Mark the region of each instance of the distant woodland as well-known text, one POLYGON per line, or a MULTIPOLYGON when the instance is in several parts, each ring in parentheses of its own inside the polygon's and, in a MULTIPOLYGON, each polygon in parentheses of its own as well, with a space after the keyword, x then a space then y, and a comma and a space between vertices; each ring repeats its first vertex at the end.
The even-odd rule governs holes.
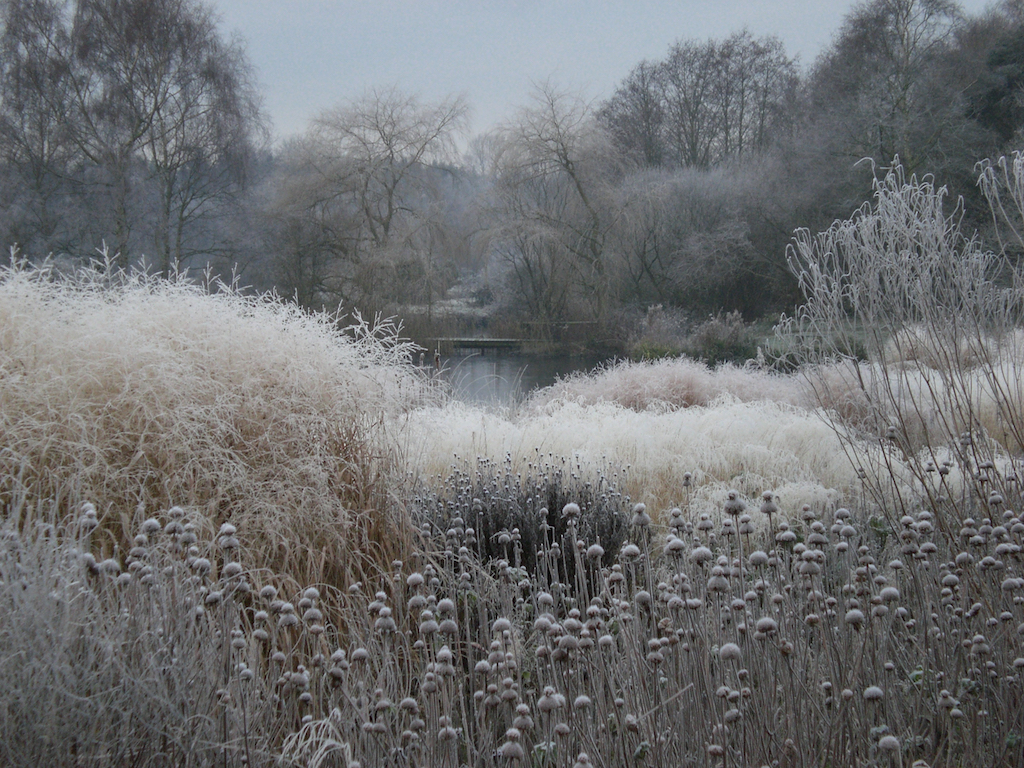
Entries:
POLYGON ((0 8, 0 240, 32 261, 50 257, 59 268, 73 268, 105 253, 119 267, 139 266, 164 274, 211 270, 259 291, 272 290, 305 306, 396 316, 423 336, 443 330, 615 345, 656 307, 693 319, 726 312, 750 322, 791 310, 799 295, 785 255, 797 228, 816 232, 849 215, 871 196, 872 182, 898 159, 907 174, 929 175, 963 200, 964 224, 984 237, 991 223, 976 183, 980 161, 1024 147, 1024 0, 1007 0, 981 16, 968 16, 948 0, 874 0, 856 5, 817 60, 798 65, 778 38, 743 29, 723 39, 679 39, 656 61, 638 61, 605 100, 588 101, 567 83, 539 83, 512 119, 487 134, 467 135, 468 104, 457 96, 431 103, 397 87, 381 88, 320 113, 300 137, 274 144, 244 45, 219 31, 211 7, 196 0, 5 0, 0 8))

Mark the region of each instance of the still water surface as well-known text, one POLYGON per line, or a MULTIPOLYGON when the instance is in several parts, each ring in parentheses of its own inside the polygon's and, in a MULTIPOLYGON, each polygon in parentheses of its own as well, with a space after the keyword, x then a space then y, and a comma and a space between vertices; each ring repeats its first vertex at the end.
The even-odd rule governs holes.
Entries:
POLYGON ((441 358, 442 374, 452 385, 457 397, 463 401, 475 405, 510 406, 519 402, 535 389, 551 385, 558 379, 576 371, 591 371, 606 359, 601 357, 555 356, 535 356, 519 354, 502 354, 489 351, 485 355, 478 354, 445 356, 441 358))

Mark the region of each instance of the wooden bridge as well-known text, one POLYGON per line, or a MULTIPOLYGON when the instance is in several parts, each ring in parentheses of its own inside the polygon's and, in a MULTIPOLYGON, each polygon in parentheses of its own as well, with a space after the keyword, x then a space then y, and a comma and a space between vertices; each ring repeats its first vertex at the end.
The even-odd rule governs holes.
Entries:
POLYGON ((487 338, 465 337, 441 337, 433 339, 436 349, 471 350, 479 350, 481 354, 486 354, 486 350, 505 351, 519 351, 523 344, 523 340, 510 338, 487 338))

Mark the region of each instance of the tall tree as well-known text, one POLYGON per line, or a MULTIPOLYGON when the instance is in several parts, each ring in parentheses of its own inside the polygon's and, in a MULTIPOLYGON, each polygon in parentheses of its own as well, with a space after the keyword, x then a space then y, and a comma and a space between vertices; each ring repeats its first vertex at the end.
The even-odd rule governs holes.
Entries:
POLYGON ((73 84, 70 72, 60 59, 70 43, 64 23, 64 3, 54 0, 9 0, 0 7, 3 20, 0 50, 0 156, 6 181, 2 195, 6 214, 3 229, 10 245, 46 251, 60 248, 69 238, 61 199, 66 190, 63 181, 68 175, 75 153, 69 126, 73 84))
POLYGON ((616 90, 612 97, 600 107, 598 114, 600 120, 608 129, 618 147, 629 157, 640 164, 651 167, 659 166, 664 162, 666 149, 664 136, 665 114, 663 72, 659 64, 643 61, 634 67, 616 90))
POLYGON ((692 41, 679 41, 672 48, 663 66, 664 99, 667 118, 667 132, 671 156, 676 166, 706 169, 716 160, 715 149, 721 129, 721 115, 715 104, 719 61, 718 44, 710 40, 703 43, 692 41))
POLYGON ((810 78, 810 108, 815 119, 824 119, 838 149, 852 162, 869 156, 882 165, 888 165, 896 155, 909 173, 924 168, 934 171, 935 159, 945 150, 952 133, 962 126, 964 110, 962 91, 947 81, 949 72, 940 66, 954 39, 954 32, 962 18, 957 4, 948 0, 874 0, 850 13, 831 48, 817 61, 810 78))
POLYGON ((496 246, 508 269, 520 304, 550 332, 555 322, 575 317, 597 321, 606 319, 611 288, 610 279, 608 237, 616 215, 612 195, 613 187, 621 178, 622 164, 607 134, 597 122, 590 104, 580 97, 544 83, 535 90, 531 106, 523 109, 502 131, 495 192, 497 221, 496 246))
POLYGON ((782 42, 774 37, 755 38, 745 30, 722 40, 677 40, 664 62, 643 62, 635 67, 598 113, 620 149, 636 161, 649 167, 665 165, 703 169, 765 150, 791 123, 797 78, 795 63, 786 56, 782 42))
MULTIPOLYGON (((437 243, 436 223, 430 216, 444 206, 439 206, 439 169, 455 156, 455 138, 464 128, 467 106, 461 98, 453 97, 434 103, 422 103, 415 97, 393 88, 375 91, 320 114, 305 135, 286 149, 274 205, 278 217, 293 235, 304 232, 306 246, 288 251, 287 259, 302 258, 308 266, 303 275, 316 286, 287 286, 320 302, 342 302, 372 312, 393 297, 401 272, 423 255, 422 243, 437 243)), ((294 274, 293 265, 282 265, 294 274)))
MULTIPOLYGON (((48 172, 59 175, 109 232, 123 266, 145 249, 165 273, 175 268, 192 253, 188 235, 218 210, 216 200, 237 192, 245 177, 246 160, 263 135, 258 94, 241 45, 221 39, 210 8, 196 0, 9 0, 3 7, 3 27, 8 49, 29 51, 36 70, 51 74, 36 77, 29 121, 42 125, 57 119, 63 149, 70 147, 73 154, 63 170, 51 162, 48 172)), ((18 85, 16 77, 4 83, 5 94, 18 85)))

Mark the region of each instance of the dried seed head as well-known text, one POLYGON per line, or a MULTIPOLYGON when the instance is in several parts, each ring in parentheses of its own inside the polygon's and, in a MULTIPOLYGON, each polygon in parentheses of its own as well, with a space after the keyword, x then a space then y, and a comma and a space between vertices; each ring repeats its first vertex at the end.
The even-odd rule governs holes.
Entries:
POLYGON ((270 601, 276 598, 277 594, 277 589, 271 585, 267 585, 262 587, 259 593, 260 597, 266 601, 270 601))
POLYGON ((681 555, 686 548, 686 543, 681 539, 673 535, 670 535, 664 547, 664 553, 667 555, 681 555))
POLYGON ((720 657, 723 661, 740 661, 742 654, 739 646, 733 643, 726 643, 720 647, 719 653, 720 657))
POLYGON ((517 742, 507 741, 499 749, 501 756, 507 760, 512 761, 519 761, 523 760, 525 753, 523 747, 517 742))
POLYGON ((767 554, 760 550, 756 550, 749 555, 748 560, 751 566, 758 567, 764 566, 768 564, 769 558, 767 554))
POLYGON ((541 712, 548 713, 565 706, 565 698, 561 694, 557 693, 553 687, 546 686, 543 694, 537 702, 537 707, 541 712))
POLYGON ((727 499, 723 507, 725 514, 735 517, 742 513, 746 506, 744 502, 739 497, 739 493, 735 490, 730 490, 727 495, 727 499))
POLYGON ((729 583, 725 576, 720 573, 710 577, 708 581, 708 587, 709 591, 719 593, 725 593, 729 591, 729 583))
POLYGON ((691 559, 694 562, 699 564, 713 560, 714 558, 712 551, 708 548, 703 546, 700 546, 693 549, 690 555, 691 559))
POLYGON ((453 636, 458 634, 458 623, 454 620, 449 618, 441 621, 438 628, 441 634, 451 635, 453 636))
POLYGON ((454 603, 451 599, 445 598, 438 602, 437 607, 437 613, 442 616, 450 615, 455 612, 455 607, 454 603))
POLYGON ((900 751, 900 740, 895 736, 890 734, 884 736, 879 740, 878 745, 879 749, 883 751, 900 751))

